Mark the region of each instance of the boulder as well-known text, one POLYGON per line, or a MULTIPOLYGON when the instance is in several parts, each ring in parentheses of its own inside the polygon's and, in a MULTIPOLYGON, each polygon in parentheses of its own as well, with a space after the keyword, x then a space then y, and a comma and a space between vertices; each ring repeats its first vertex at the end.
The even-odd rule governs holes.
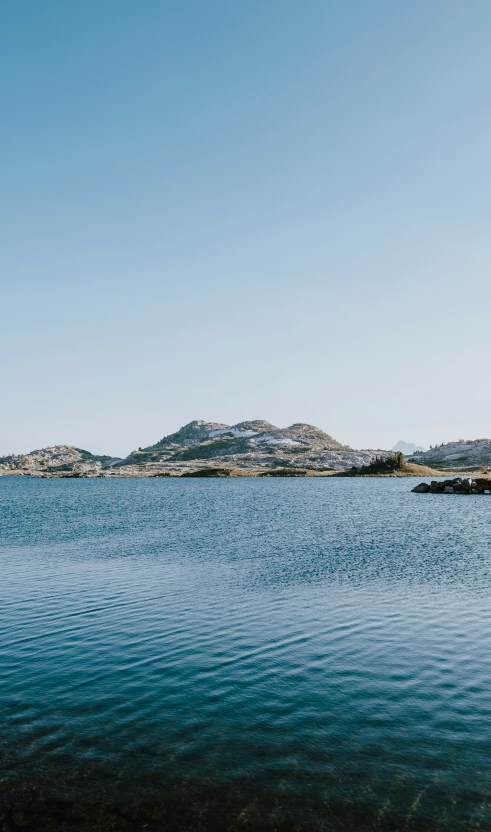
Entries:
POLYGON ((430 491, 430 484, 424 482, 415 486, 412 490, 412 492, 419 493, 426 493, 430 491))
POLYGON ((227 468, 205 467, 200 469, 189 471, 180 474, 180 477, 231 477, 231 470, 227 468))
POLYGON ((456 478, 439 481, 434 480, 429 483, 424 482, 419 484, 412 489, 413 492, 420 493, 469 494, 487 494, 491 495, 491 478, 479 478, 473 479, 469 478, 457 477, 456 478))

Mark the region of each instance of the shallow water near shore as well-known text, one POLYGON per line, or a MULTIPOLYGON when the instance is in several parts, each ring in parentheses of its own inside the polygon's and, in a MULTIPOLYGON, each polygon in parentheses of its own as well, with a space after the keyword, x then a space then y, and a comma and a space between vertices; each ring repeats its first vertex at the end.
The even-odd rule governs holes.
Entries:
POLYGON ((0 623, 0 816, 5 829, 187 829, 458 830, 491 829, 491 502, 410 493, 415 481, 401 478, 224 479, 46 480, 0 477, 1 618, 0 623))

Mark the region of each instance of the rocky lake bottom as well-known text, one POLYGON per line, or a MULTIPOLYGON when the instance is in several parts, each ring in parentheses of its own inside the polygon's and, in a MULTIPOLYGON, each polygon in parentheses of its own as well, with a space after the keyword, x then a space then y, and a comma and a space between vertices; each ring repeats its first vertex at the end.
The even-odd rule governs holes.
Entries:
POLYGON ((463 500, 411 494, 414 481, 405 478, 41 479, 3 476, 0 480, 1 615, 0 620, 0 827, 2 831, 35 830, 491 830, 491 504, 487 499, 463 500))

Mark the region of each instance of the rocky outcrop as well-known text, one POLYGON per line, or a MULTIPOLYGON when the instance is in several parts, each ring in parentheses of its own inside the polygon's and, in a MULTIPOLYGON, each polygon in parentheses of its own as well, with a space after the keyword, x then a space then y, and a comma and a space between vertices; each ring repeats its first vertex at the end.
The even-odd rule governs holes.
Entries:
POLYGON ((439 481, 424 482, 419 484, 412 489, 413 493, 448 494, 467 494, 465 495, 476 494, 491 495, 491 478, 487 477, 474 478, 468 478, 456 477, 456 478, 439 481))
POLYGON ((122 460, 108 456, 96 456, 85 450, 71 446, 59 445, 33 451, 27 454, 11 455, 0 459, 0 475, 28 475, 40 477, 61 477, 100 476, 104 470, 108 469, 122 460))
POLYGON ((474 440, 461 440, 444 444, 431 448, 425 452, 415 452, 410 459, 415 462, 439 469, 446 468, 461 470, 470 470, 486 466, 491 467, 491 439, 478 439, 474 440))
POLYGON ((196 477, 200 478, 207 477, 229 477, 233 475, 233 472, 227 468, 223 468, 208 467, 204 468, 191 471, 186 471, 179 475, 182 477, 196 477))

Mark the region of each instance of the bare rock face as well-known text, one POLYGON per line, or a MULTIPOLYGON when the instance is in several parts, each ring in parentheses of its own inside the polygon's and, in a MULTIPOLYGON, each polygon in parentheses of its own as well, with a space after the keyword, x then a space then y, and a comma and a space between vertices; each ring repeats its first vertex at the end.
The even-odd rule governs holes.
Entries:
POLYGON ((220 423, 206 422, 202 420, 196 420, 182 427, 175 433, 163 438, 153 446, 143 449, 145 451, 150 451, 156 448, 163 448, 176 446, 185 447, 197 444, 210 437, 210 433, 216 435, 227 429, 228 426, 220 423))
POLYGON ((412 461, 435 468, 470 469, 485 466, 491 466, 491 439, 479 439, 466 441, 461 440, 440 445, 425 452, 416 452, 411 456, 412 461))
POLYGON ((48 476, 52 477, 61 476, 99 476, 103 470, 112 466, 121 460, 106 456, 96 456, 87 451, 72 446, 60 445, 33 451, 27 454, 11 455, 0 459, 0 475, 17 475, 21 474, 35 476, 48 476))
POLYGON ((216 478, 225 477, 231 477, 231 469, 225 468, 205 467, 207 468, 203 468, 191 471, 186 471, 179 475, 182 477, 212 477, 216 478))

